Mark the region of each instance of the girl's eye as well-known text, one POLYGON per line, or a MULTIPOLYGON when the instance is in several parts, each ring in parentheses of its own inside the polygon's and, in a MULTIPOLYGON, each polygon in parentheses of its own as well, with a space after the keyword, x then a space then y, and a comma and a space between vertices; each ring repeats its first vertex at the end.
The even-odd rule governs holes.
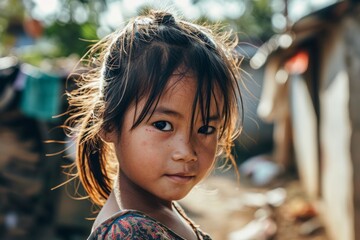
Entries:
POLYGON ((209 135, 215 132, 216 129, 214 129, 216 128, 211 126, 205 125, 201 127, 200 127, 198 131, 198 133, 202 134, 209 135))
POLYGON ((170 125, 172 124, 166 121, 158 121, 154 123, 153 122, 153 126, 158 129, 162 131, 172 131, 173 129, 172 125, 170 125))

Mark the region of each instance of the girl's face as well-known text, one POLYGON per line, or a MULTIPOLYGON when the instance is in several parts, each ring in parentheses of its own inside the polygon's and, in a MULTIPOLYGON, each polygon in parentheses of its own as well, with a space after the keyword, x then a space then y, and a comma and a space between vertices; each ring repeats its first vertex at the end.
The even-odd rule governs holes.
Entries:
MULTIPOLYGON (((112 138, 114 143, 118 160, 120 164, 120 185, 130 186, 130 190, 149 195, 164 201, 169 201, 181 199, 202 179, 208 174, 214 163, 217 148, 218 134, 221 123, 214 98, 211 100, 210 121, 208 125, 204 125, 199 109, 196 109, 193 129, 190 133, 192 109, 196 88, 196 79, 191 76, 186 76, 179 80, 179 76, 173 75, 150 119, 146 119, 138 126, 131 130, 134 120, 140 113, 145 101, 140 101, 137 107, 133 106, 126 112, 120 136, 112 138)), ((222 102, 217 98, 217 105, 221 106, 222 102)))

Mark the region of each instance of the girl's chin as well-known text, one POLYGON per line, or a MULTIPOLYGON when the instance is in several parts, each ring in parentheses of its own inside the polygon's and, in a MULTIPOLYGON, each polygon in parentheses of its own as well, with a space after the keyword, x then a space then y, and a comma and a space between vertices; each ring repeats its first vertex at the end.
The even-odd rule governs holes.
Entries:
POLYGON ((171 202, 174 201, 178 201, 184 198, 188 195, 189 192, 185 192, 187 193, 176 194, 171 196, 163 197, 159 197, 165 201, 171 202))

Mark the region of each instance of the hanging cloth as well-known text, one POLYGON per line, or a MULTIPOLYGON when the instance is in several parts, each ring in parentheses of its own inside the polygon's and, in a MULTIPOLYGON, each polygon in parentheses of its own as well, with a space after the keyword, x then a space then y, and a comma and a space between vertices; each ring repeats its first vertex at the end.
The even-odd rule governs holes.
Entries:
POLYGON ((39 70, 39 69, 27 64, 23 64, 21 68, 26 77, 25 82, 24 88, 22 93, 21 104, 21 109, 25 115, 36 118, 36 119, 49 121, 55 119, 53 117, 59 114, 61 101, 61 80, 60 76, 53 74, 45 73, 39 70))

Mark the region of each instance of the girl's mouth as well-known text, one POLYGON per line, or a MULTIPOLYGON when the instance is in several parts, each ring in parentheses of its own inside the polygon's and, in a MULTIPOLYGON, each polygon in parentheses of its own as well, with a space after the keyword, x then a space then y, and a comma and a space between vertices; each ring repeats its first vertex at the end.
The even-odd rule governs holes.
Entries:
POLYGON ((165 174, 165 177, 169 178, 170 180, 179 184, 185 184, 193 180, 196 177, 193 175, 189 175, 178 173, 180 174, 165 174))

